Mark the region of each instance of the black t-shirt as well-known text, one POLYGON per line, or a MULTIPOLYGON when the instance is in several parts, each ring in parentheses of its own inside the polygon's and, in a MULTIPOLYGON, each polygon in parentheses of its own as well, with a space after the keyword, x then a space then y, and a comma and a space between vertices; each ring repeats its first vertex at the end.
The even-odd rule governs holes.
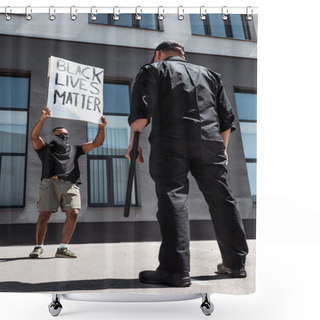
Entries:
POLYGON ((45 178, 49 178, 53 176, 58 176, 58 178, 80 184, 81 183, 80 176, 80 172, 78 162, 78 158, 84 153, 81 145, 70 145, 70 149, 64 153, 59 153, 55 151, 54 147, 54 143, 46 144, 42 148, 36 151, 42 163, 42 170, 41 179, 45 178))

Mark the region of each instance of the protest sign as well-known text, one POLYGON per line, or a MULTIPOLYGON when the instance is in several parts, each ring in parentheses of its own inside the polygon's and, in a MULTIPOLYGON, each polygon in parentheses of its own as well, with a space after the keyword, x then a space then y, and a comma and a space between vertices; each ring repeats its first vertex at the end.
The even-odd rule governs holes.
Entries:
POLYGON ((95 123, 100 123, 100 119, 103 114, 103 88, 104 70, 100 68, 81 64, 56 57, 51 56, 49 59, 48 78, 48 90, 47 107, 50 109, 52 117, 77 120, 85 121, 95 123))

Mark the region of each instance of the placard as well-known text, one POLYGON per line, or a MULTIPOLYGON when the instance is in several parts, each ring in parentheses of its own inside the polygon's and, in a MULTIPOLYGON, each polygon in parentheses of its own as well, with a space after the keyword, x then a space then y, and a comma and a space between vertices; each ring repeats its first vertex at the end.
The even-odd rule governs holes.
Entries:
POLYGON ((49 59, 48 74, 48 90, 47 107, 50 109, 52 117, 84 121, 95 123, 101 123, 101 117, 103 114, 103 89, 104 69, 92 66, 86 65, 60 58, 51 56, 49 59))

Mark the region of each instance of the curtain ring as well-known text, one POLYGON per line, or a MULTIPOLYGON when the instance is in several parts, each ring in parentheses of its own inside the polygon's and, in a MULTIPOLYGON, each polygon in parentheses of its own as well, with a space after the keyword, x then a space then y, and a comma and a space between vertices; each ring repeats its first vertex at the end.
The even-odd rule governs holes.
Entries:
POLYGON ((49 19, 50 21, 54 21, 56 18, 56 16, 52 14, 52 12, 55 13, 56 11, 54 8, 54 6, 50 6, 49 9, 49 19))
POLYGON ((207 10, 205 6, 201 6, 200 9, 200 19, 202 20, 206 20, 207 14, 207 10))
MULTIPOLYGON (((10 21, 12 18, 13 17, 8 14, 8 8, 9 10, 10 6, 6 6, 5 9, 5 19, 8 21, 10 21)), ((10 8, 10 12, 11 14, 11 10, 10 8)))
POLYGON ((29 21, 33 18, 32 17, 30 13, 32 12, 32 10, 30 6, 27 6, 25 9, 25 18, 28 22, 29 21))
POLYGON ((221 14, 222 20, 227 21, 228 19, 228 14, 229 16, 228 11, 228 10, 227 6, 223 6, 221 10, 221 14))
POLYGON ((90 15, 90 19, 93 21, 96 21, 97 19, 97 15, 96 17, 97 11, 97 10, 95 6, 91 7, 90 15), (93 12, 93 8, 95 8, 95 15, 93 12))
POLYGON ((139 21, 142 19, 142 16, 140 15, 142 12, 141 6, 137 6, 135 9, 135 18, 138 22, 139 21), (138 8, 140 10, 140 14, 138 14, 138 8))
POLYGON ((113 20, 118 21, 120 18, 119 13, 120 15, 120 8, 119 10, 118 6, 115 6, 113 9, 113 20), (117 9, 117 14, 116 12, 117 9))
POLYGON ((246 20, 249 21, 253 20, 253 10, 251 6, 248 6, 246 9, 246 20), (250 14, 249 12, 249 7, 251 10, 250 14))
POLYGON ((178 20, 182 21, 184 18, 184 10, 183 6, 179 6, 177 11, 178 13, 178 20))
POLYGON ((77 13, 77 10, 75 6, 71 6, 70 9, 70 18, 73 22, 74 21, 77 19, 77 15, 74 13, 77 13))
POLYGON ((164 10, 163 6, 159 6, 158 9, 158 19, 159 21, 163 21, 164 19, 164 10), (160 7, 162 11, 162 13, 160 13, 160 12, 160 7))

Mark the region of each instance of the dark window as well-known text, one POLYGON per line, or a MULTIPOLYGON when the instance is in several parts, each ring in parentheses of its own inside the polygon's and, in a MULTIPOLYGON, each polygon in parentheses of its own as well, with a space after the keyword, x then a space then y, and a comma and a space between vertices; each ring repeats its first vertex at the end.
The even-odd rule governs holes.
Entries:
POLYGON ((191 26, 192 34, 201 35, 229 38, 238 39, 251 39, 251 37, 247 20, 245 19, 245 15, 235 14, 230 14, 227 20, 223 20, 220 14, 208 14, 205 20, 201 20, 199 17, 199 14, 191 14, 190 17, 191 26))
POLYGON ((113 83, 105 83, 103 88, 104 112, 106 114, 123 114, 127 115, 130 111, 130 97, 129 84, 113 83))
POLYGON ((28 109, 29 85, 29 80, 28 78, 13 76, 8 76, 0 75, 0 109, 28 109))
MULTIPOLYGON (((129 83, 110 83, 104 83, 104 114, 107 120, 106 133, 106 138, 104 144, 100 147, 89 152, 88 159, 89 206, 103 207, 104 206, 123 206, 125 201, 126 188, 129 166, 129 162, 124 156, 129 143, 130 133, 130 128, 127 121, 130 110, 130 90, 129 83)), ((88 141, 92 141, 95 137, 97 132, 97 125, 88 123, 87 128, 88 141)), ((137 205, 135 186, 134 185, 132 195, 132 205, 137 205)))
POLYGON ((0 194, 0 207, 23 207, 25 200, 25 175, 27 132, 28 104, 29 100, 29 78, 25 77, 6 75, 0 75, 0 190, 3 190, 0 194))
POLYGON ((255 203, 256 199, 256 173, 257 151, 257 146, 256 142, 257 136, 257 94, 253 92, 238 91, 240 92, 235 92, 235 97, 238 114, 243 145, 246 160, 248 176, 249 180, 252 197, 255 203))
POLYGON ((112 14, 96 14, 97 19, 94 21, 91 20, 91 16, 89 13, 88 17, 88 21, 91 23, 110 25, 117 26, 137 28, 155 30, 161 30, 161 21, 157 20, 157 15, 151 14, 141 14, 141 20, 137 20, 135 17, 135 14, 119 14, 120 20, 114 20, 112 14))

